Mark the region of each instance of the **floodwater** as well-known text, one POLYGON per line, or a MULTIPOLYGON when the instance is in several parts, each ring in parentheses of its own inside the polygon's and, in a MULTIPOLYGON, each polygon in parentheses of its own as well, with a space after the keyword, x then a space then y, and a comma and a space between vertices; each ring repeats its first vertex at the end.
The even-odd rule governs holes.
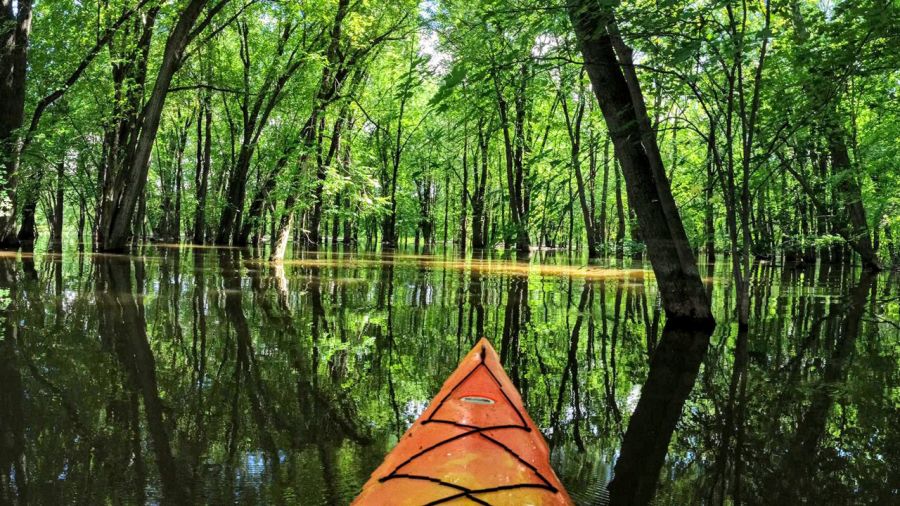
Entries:
POLYGON ((900 284, 890 272, 872 276, 847 266, 794 268, 760 264, 754 275, 751 329, 741 332, 727 307, 732 293, 726 260, 704 267, 718 324, 711 337, 665 326, 650 267, 628 260, 597 263, 535 253, 529 261, 432 255, 319 252, 276 266, 237 249, 146 247, 140 256, 5 254, 0 263, 0 504, 347 504, 479 336, 489 337, 551 447, 555 470, 579 504, 602 504, 617 458, 616 487, 636 503, 673 504, 896 504, 900 499, 900 284))

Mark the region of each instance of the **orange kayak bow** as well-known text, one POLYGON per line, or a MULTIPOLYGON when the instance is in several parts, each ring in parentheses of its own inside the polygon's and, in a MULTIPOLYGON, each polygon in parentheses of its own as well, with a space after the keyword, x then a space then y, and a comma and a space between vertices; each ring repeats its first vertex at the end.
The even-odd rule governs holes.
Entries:
POLYGON ((429 406, 404 435, 367 482, 353 504, 359 506, 390 505, 461 505, 466 504, 497 505, 572 505, 571 500, 550 465, 547 443, 525 410, 521 397, 500 365, 498 355, 486 339, 481 339, 462 361, 429 406))

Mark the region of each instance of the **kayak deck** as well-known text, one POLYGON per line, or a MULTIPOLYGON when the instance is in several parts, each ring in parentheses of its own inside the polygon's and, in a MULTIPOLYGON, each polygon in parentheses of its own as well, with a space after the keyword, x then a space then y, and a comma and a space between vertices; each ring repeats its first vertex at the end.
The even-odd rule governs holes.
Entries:
POLYGON ((525 410, 520 396, 501 366, 497 354, 486 339, 482 339, 465 357, 430 405, 403 436, 397 446, 374 472, 353 505, 428 505, 447 504, 534 505, 567 505, 572 503, 549 463, 549 449, 542 435, 525 410))

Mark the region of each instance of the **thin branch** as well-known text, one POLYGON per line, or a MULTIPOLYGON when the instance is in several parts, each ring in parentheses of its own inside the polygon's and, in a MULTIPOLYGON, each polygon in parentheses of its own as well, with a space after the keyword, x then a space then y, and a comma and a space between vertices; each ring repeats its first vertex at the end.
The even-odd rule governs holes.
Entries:
POLYGON ((111 25, 105 31, 62 85, 49 94, 39 100, 32 115, 29 127, 23 139, 21 151, 25 151, 29 144, 45 110, 57 100, 62 97, 69 88, 74 85, 89 66, 102 48, 106 46, 118 29, 140 9, 151 0, 141 0, 132 10, 127 10, 111 25))

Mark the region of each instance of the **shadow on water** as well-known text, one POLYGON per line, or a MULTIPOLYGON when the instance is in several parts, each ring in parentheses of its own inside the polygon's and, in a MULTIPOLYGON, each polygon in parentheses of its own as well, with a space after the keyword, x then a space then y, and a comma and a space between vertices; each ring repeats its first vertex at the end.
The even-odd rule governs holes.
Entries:
POLYGON ((567 264, 569 259, 537 254, 526 260, 479 254, 468 257, 318 251, 282 264, 267 263, 240 249, 148 247, 140 256, 2 255, 0 263, 0 504, 346 504, 422 410, 473 342, 483 335, 491 340, 551 446, 554 467, 578 504, 889 504, 900 492, 900 400, 900 319, 896 278, 866 276, 849 267, 758 267, 750 329, 743 332, 734 324, 726 261, 707 267, 718 325, 713 333, 665 320, 652 278, 643 266, 599 262, 587 267, 567 264))

